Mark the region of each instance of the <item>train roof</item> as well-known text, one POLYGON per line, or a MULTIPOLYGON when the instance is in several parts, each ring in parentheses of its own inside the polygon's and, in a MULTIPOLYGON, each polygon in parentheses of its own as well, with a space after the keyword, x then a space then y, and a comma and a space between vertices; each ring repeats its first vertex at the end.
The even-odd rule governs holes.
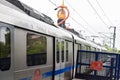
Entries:
POLYGON ((86 39, 82 38, 75 34, 63 28, 60 27, 58 28, 72 35, 73 36, 76 43, 81 43, 82 44, 89 45, 88 41, 86 39))
POLYGON ((105 47, 104 47, 93 42, 80 37, 77 35, 67 30, 60 27, 58 28, 62 30, 63 30, 69 33, 73 36, 76 43, 81 44, 88 45, 88 46, 96 48, 102 50, 106 50, 105 47))
POLYGON ((14 25, 21 28, 35 31, 45 34, 47 34, 51 36, 54 36, 66 39, 72 41, 72 36, 68 33, 64 31, 60 30, 54 26, 47 23, 43 21, 37 19, 27 14, 23 11, 14 5, 4 0, 0 0, 0 21, 6 23, 14 25))

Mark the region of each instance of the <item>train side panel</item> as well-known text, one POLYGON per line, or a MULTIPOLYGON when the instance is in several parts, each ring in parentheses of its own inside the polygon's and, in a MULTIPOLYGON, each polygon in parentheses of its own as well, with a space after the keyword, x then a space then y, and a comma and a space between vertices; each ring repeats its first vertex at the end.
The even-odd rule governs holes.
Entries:
POLYGON ((45 80, 52 80, 52 74, 48 75, 47 71, 48 72, 52 72, 53 70, 53 38, 39 33, 34 32, 21 29, 15 28, 15 35, 14 33, 15 39, 14 37, 15 41, 14 45, 15 51, 13 52, 15 52, 14 56, 15 70, 14 72, 15 76, 15 80, 35 80, 35 78, 38 78, 42 80, 42 79, 45 80))
POLYGON ((13 62, 14 58, 13 60, 14 54, 14 52, 13 49, 14 51, 13 46, 14 48, 13 43, 14 45, 13 40, 14 42, 13 36, 14 38, 13 33, 13 28, 14 30, 13 26, 3 23, 0 22, 0 79, 3 80, 14 80, 13 77, 14 79, 13 72, 14 68, 12 67, 14 66, 13 62))

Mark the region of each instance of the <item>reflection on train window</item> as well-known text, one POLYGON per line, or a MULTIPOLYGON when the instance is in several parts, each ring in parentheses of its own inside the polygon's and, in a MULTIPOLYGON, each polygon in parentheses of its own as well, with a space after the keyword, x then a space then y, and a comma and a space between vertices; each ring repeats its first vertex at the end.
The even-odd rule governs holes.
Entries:
POLYGON ((62 62, 64 62, 64 41, 62 41, 62 53, 61 54, 62 62))
POLYGON ((86 44, 86 50, 90 51, 88 50, 90 50, 90 46, 87 46, 86 44))
POLYGON ((32 66, 46 64, 47 54, 47 40, 45 36, 36 34, 29 34, 31 33, 27 34, 27 64, 28 66, 32 66))
POLYGON ((10 38, 10 29, 6 27, 0 27, 0 70, 3 71, 9 70, 11 63, 10 64, 11 58, 11 45, 10 41, 11 43, 10 38))
MULTIPOLYGON (((91 59, 91 54, 85 53, 86 55, 86 63, 89 63, 91 59)), ((86 50, 89 51, 91 50, 90 46, 86 45, 86 50)))
POLYGON ((66 60, 67 62, 69 57, 68 56, 68 42, 66 42, 66 60))
POLYGON ((57 39, 56 44, 57 42, 57 56, 56 54, 57 63, 59 63, 59 58, 60 60, 59 56, 60 57, 59 55, 60 43, 57 39))
POLYGON ((96 49, 97 48, 93 47, 93 51, 96 51, 96 49))

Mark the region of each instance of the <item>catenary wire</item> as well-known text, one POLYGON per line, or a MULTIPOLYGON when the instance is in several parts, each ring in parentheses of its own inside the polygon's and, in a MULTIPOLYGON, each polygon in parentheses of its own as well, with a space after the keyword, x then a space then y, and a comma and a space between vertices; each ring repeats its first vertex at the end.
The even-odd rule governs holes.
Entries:
MULTIPOLYGON (((72 17, 70 16, 71 19, 76 23, 81 26, 90 33, 93 33, 94 35, 93 31, 87 30, 89 29, 85 27, 72 17)), ((54 5, 54 6, 58 7, 55 3, 50 0, 48 1, 54 5)))
POLYGON ((109 30, 108 24, 105 23, 105 22, 98 13, 89 0, 86 0, 91 7, 95 12, 99 18, 104 24, 109 30))
POLYGON ((110 19, 106 14, 98 1, 99 0, 96 0, 96 1, 98 5, 102 11, 107 20, 113 25, 112 21, 110 19))
MULTIPOLYGON (((92 30, 92 32, 92 33, 96 31, 93 29, 92 28, 92 26, 80 15, 70 4, 67 0, 65 0, 66 2, 77 15, 89 26, 90 26, 92 30), (93 32, 93 30, 94 30, 94 31, 93 32)), ((91 32, 91 31, 90 30, 90 32, 91 32)), ((97 33, 98 32, 96 32, 96 33, 97 33)))

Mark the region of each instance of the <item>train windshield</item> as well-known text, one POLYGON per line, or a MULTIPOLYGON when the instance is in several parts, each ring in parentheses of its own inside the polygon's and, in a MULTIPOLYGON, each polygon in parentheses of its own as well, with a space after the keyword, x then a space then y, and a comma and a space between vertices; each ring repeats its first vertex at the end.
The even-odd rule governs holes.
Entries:
POLYGON ((10 47, 11 49, 10 44, 10 29, 6 27, 0 27, 0 70, 3 71, 9 70, 10 66, 10 54, 11 50, 10 47))

